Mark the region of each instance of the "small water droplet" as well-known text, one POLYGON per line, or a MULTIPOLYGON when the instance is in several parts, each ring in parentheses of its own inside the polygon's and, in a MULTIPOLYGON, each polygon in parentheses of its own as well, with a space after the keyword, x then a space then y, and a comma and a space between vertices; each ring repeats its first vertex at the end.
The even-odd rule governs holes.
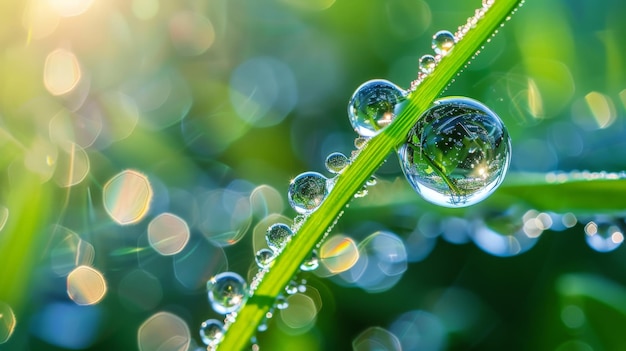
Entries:
POLYGON ((368 139, 369 138, 360 137, 356 137, 354 141, 354 145, 357 149, 361 149, 367 143, 368 139))
POLYGON ((498 116, 478 101, 463 97, 453 97, 437 100, 435 105, 425 112, 409 133, 407 141, 399 150, 400 164, 407 179, 414 189, 427 201, 446 207, 463 207, 477 203, 491 194, 503 180, 509 165, 511 154, 510 138, 504 125, 498 116))
POLYGON ((401 103, 405 100, 407 93, 403 90, 391 82, 384 80, 377 79, 368 81, 359 86, 351 98, 348 107, 348 114, 350 122, 355 131, 361 136, 366 137, 371 137, 375 135, 392 122, 392 121, 399 112, 401 103))
POLYGON ((273 250, 265 248, 261 248, 263 249, 258 250, 255 256, 255 260, 256 262, 258 267, 262 269, 266 269, 270 267, 273 262, 274 258, 275 258, 273 250))
POLYGON ((419 60, 419 70, 425 74, 429 74, 433 72, 436 66, 436 61, 434 56, 429 54, 427 54, 422 56, 419 60))
POLYGON ((319 261, 318 254, 316 250, 313 250, 308 258, 301 264, 300 269, 303 271, 312 271, 316 270, 319 266, 319 261))
POLYGON ((224 334, 224 327, 222 322, 218 320, 214 319, 210 319, 205 321, 201 324, 199 332, 202 342, 206 345, 210 347, 214 347, 218 345, 222 338, 224 334))
POLYGON ((240 308, 247 297, 247 285, 244 279, 239 275, 233 272, 223 272, 213 277, 207 282, 208 298, 211 305, 215 312, 222 314, 228 314, 236 311, 240 308))
POLYGON ((285 292, 289 295, 292 295, 298 292, 298 285, 296 281, 292 280, 291 280, 285 288, 285 292))
POLYGON ((373 176, 367 180, 366 183, 367 186, 375 186, 377 183, 377 181, 375 177, 373 176))
POLYGON ((450 32, 446 30, 441 30, 436 33, 433 37, 432 42, 432 47, 436 54, 444 56, 453 49, 455 43, 455 39, 454 35, 450 32))
POLYGON ((341 172, 350 162, 349 158, 342 153, 338 152, 333 152, 326 157, 325 164, 326 167, 329 172, 337 174, 341 172))
POLYGON ((277 223, 269 227, 266 234, 266 240, 268 245, 275 253, 279 253, 291 239, 293 233, 290 227, 285 224, 281 223, 277 223))
POLYGON ((288 308, 289 304, 287 300, 284 296, 279 296, 276 301, 276 308, 280 310, 283 310, 288 308))
POLYGON ((257 330, 259 332, 263 332, 267 330, 268 329, 268 325, 267 320, 264 320, 258 325, 257 330))
POLYGON ((304 172, 292 180, 289 186, 288 193, 288 200, 293 209, 300 214, 307 214, 312 212, 320 206, 320 205, 327 196, 330 190, 328 179, 320 173, 314 172, 304 172))
POLYGON ((354 198, 362 198, 368 195, 368 190, 366 188, 362 188, 362 189, 358 191, 354 194, 354 198))

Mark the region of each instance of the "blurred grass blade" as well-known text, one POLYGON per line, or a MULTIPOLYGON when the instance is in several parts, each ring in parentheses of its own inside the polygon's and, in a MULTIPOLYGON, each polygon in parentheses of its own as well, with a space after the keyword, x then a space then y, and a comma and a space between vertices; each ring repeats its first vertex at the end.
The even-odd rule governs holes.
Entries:
POLYGON ((283 292, 285 286, 298 270, 300 265, 344 210, 345 206, 391 152, 406 139, 408 132, 423 113, 450 83, 471 58, 520 4, 522 0, 496 0, 475 27, 469 30, 461 41, 456 43, 453 50, 440 61, 433 73, 427 76, 409 97, 409 101, 403 110, 385 130, 367 143, 349 166, 337 178, 334 188, 319 208, 307 218, 293 239, 275 261, 271 269, 265 276, 245 305, 238 313, 235 321, 228 327, 223 340, 219 346, 219 350, 242 350, 246 349, 258 326, 274 303, 277 296, 283 292))
MULTIPOLYGON (((626 195, 626 178, 622 177, 617 174, 596 175, 583 173, 562 174, 560 180, 558 175, 533 173, 510 173, 497 192, 478 206, 506 209, 515 204, 524 204, 539 211, 548 211, 564 213, 569 212, 579 215, 598 213, 610 214, 615 213, 623 213, 626 209, 623 199, 626 195)), ((368 197, 357 202, 354 207, 371 208, 413 203, 419 205, 434 207, 421 200, 403 178, 393 182, 386 182, 382 181, 370 190, 368 197)), ((435 208, 438 210, 447 211, 444 209, 435 208)))

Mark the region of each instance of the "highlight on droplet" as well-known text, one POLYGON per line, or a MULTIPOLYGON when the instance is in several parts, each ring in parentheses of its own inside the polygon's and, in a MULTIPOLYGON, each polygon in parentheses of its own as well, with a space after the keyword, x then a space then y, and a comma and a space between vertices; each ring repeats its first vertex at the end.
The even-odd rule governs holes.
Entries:
POLYGON ((180 317, 168 312, 159 312, 148 318, 139 328, 138 333, 138 346, 140 351, 184 351, 188 349, 191 339, 189 327, 180 317))
POLYGON ((160 254, 165 256, 177 254, 183 250, 189 241, 190 235, 190 230, 185 220, 171 213, 162 213, 151 221, 148 226, 148 239, 151 246, 154 249, 160 254))
POLYGON ((152 188, 147 176, 133 170, 124 170, 113 177, 104 185, 103 192, 103 199, 105 210, 114 221, 121 225, 126 225, 136 223, 143 219, 149 210, 153 194, 152 188))
POLYGON ((67 292, 69 297, 78 305, 91 305, 99 303, 104 297, 107 291, 107 284, 102 273, 91 267, 82 265, 76 268, 67 276, 67 292))
POLYGON ((339 273, 349 269, 359 260, 359 251, 355 242, 352 238, 339 234, 327 239, 321 247, 319 253, 320 260, 326 269, 332 273, 339 273))
POLYGON ((14 313, 11 307, 7 304, 1 301, 0 302, 0 345, 8 341, 12 335, 14 331, 16 324, 16 318, 14 313))
POLYGON ((48 54, 45 61, 43 78, 45 87, 51 94, 56 96, 66 94, 72 91, 78 84, 81 78, 82 74, 79 62, 74 53, 64 49, 57 49, 48 54))

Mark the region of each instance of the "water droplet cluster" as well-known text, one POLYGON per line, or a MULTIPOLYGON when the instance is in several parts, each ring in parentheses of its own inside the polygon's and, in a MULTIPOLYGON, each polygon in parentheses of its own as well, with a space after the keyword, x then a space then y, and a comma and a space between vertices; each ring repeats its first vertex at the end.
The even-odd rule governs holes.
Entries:
POLYGON ((439 99, 434 105, 424 113, 409 133, 406 143, 400 147, 399 152, 401 167, 407 179, 414 189, 428 201, 445 207, 460 207, 472 205, 482 200, 492 193, 503 180, 510 161, 510 140, 507 130, 499 117, 485 106, 472 99, 460 97, 439 99))

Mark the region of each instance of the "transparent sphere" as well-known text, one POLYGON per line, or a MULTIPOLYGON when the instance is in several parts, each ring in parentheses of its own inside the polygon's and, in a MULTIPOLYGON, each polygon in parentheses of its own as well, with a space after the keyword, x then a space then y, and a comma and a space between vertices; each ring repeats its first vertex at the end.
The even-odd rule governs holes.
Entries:
POLYGON ((422 56, 419 60, 419 68, 421 72, 425 74, 429 74, 433 72, 436 66, 436 61, 435 57, 429 54, 427 54, 422 56))
POLYGON ((340 152, 333 152, 326 157, 325 164, 326 168, 329 172, 337 174, 341 172, 350 162, 347 156, 340 152))
POLYGON ((377 79, 368 81, 359 86, 349 101, 348 110, 348 116, 353 128, 360 136, 367 137, 372 137, 385 127, 391 123, 399 111, 401 102, 405 100, 407 93, 403 90, 391 82, 384 80, 377 79))
POLYGON ((204 344, 208 346, 217 346, 223 337, 224 333, 224 327, 222 322, 218 320, 214 319, 210 319, 202 322, 199 332, 200 336, 204 344))
POLYGON ((257 264, 258 267, 262 269, 270 267, 275 257, 274 255, 274 251, 270 249, 265 248, 261 248, 263 249, 258 250, 255 256, 255 260, 257 264))
POLYGON ((328 179, 320 173, 314 172, 303 172, 291 181, 288 191, 288 200, 293 209, 302 214, 307 214, 313 212, 323 201, 327 196, 329 192, 328 179))
POLYGON ((278 223, 270 226, 267 231, 266 236, 266 241, 271 250, 277 253, 282 250, 293 235, 291 228, 285 224, 278 223))
POLYGON ((450 32, 446 30, 442 30, 435 33, 432 40, 432 47, 436 54, 443 56, 450 52, 456 43, 454 35, 450 32))
POLYGON ((207 282, 208 298, 211 305, 215 312, 222 314, 227 314, 236 311, 240 308, 247 297, 247 285, 244 279, 239 275, 233 272, 223 272, 213 277, 207 282))
POLYGON ((423 198, 432 203, 447 207, 462 207, 476 204, 491 194, 503 181, 510 162, 511 152, 510 138, 504 124, 496 114, 479 102, 465 97, 448 97, 436 101, 433 107, 427 110, 410 131, 406 142, 399 149, 400 164, 407 179, 411 185, 423 198))

